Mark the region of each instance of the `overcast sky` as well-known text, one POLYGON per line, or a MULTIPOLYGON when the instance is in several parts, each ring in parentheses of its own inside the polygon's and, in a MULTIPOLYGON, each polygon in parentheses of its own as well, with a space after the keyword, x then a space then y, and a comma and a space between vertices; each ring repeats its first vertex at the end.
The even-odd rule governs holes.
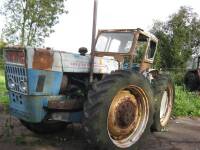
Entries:
MULTIPOLYGON (((198 0, 150 0, 99 0, 97 29, 101 29, 122 28, 135 28, 139 27, 148 30, 152 27, 153 20, 160 20, 165 21, 168 17, 170 15, 178 10, 182 6, 189 6, 193 8, 196 13, 200 14, 200 5, 198 0)), ((68 14, 60 17, 60 23, 55 26, 55 32, 50 37, 45 40, 45 46, 52 47, 58 50, 62 50, 74 52, 77 52, 79 47, 86 47, 90 49, 92 25, 93 0, 67 0, 66 4, 66 8, 69 12, 68 14)), ((0 31, 5 20, 1 16, 0 21, 0 31)), ((0 0, 0 5, 1 3, 2 0, 0 0)))

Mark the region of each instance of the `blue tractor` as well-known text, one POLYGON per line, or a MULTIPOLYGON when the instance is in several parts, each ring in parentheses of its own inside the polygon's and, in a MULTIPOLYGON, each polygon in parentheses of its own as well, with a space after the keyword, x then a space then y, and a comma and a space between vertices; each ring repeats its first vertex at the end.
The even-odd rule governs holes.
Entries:
POLYGON ((140 144, 151 131, 160 131, 165 128, 169 120, 174 100, 174 86, 169 76, 158 71, 152 68, 157 47, 158 39, 153 35, 140 29, 100 30, 95 37, 95 27, 94 25, 91 53, 87 55, 87 49, 83 47, 79 49, 79 54, 75 54, 61 51, 56 51, 48 48, 44 49, 28 47, 13 46, 5 48, 4 54, 5 58, 5 71, 6 85, 9 92, 9 98, 10 102, 9 106, 11 114, 20 120, 23 125, 33 132, 41 134, 54 132, 65 128, 66 124, 77 123, 82 124, 87 141, 91 144, 97 145, 101 149, 106 149, 119 150, 123 149, 132 150, 137 149, 140 144))
POLYGON ((87 139, 92 143, 99 145, 102 150, 105 146, 110 149, 135 148, 147 133, 150 129, 159 131, 166 126, 170 116, 174 99, 174 87, 172 82, 168 75, 159 73, 159 71, 151 68, 154 60, 158 40, 155 36, 140 29, 124 29, 122 30, 100 30, 96 39, 94 51, 89 55, 86 48, 79 48, 80 54, 76 54, 48 49, 40 49, 28 47, 7 47, 5 50, 5 73, 7 89, 9 90, 10 108, 11 114, 19 119, 23 125, 32 131, 38 133, 50 133, 65 128, 66 124, 75 123, 82 123, 84 127, 87 139))

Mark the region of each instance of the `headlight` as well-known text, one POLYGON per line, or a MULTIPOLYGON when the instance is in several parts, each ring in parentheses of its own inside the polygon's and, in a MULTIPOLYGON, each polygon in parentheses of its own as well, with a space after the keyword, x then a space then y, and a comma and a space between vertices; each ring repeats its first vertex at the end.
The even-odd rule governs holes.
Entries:
POLYGON ((27 82, 23 80, 22 79, 19 83, 19 89, 23 92, 27 92, 27 82))
POLYGON ((14 80, 11 78, 9 78, 8 81, 8 86, 10 89, 14 89, 16 85, 15 84, 14 80))

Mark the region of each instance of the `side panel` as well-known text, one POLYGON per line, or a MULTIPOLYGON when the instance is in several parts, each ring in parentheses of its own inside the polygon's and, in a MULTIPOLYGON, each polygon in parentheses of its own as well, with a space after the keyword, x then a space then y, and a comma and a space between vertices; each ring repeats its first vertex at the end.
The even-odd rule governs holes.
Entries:
MULTIPOLYGON (((26 49, 27 55, 27 61, 28 59, 27 65, 29 69, 44 70, 50 71, 65 72, 89 73, 90 61, 90 55, 82 56, 79 54, 75 54, 66 52, 49 50, 45 49, 36 49, 28 47, 26 49), (39 64, 44 64, 44 68, 43 66, 39 64), (52 63, 47 63, 47 62, 51 62, 52 63)), ((112 71, 117 70, 119 69, 119 65, 118 62, 111 57, 95 57, 94 64, 94 73, 108 74, 112 71)))
MULTIPOLYGON (((35 123, 39 123, 43 121, 47 115, 47 112, 44 107, 47 107, 49 101, 56 99, 57 96, 28 96, 12 92, 9 92, 9 96, 10 104, 9 102, 10 112, 11 114, 19 119, 29 122, 35 123)), ((75 122, 80 123, 82 119, 82 116, 83 112, 81 111, 77 112, 55 112, 49 116, 47 116, 51 119, 60 121, 61 120, 67 122, 75 122)))
POLYGON ((59 93, 62 80, 63 73, 61 72, 49 71, 41 70, 37 70, 29 69, 27 70, 28 78, 28 85, 29 95, 58 95, 59 93))
MULTIPOLYGON (((87 73, 89 72, 90 62, 90 56, 82 56, 78 54, 65 53, 61 53, 63 66, 63 72, 72 72, 83 73, 87 73)), ((94 64, 94 73, 100 73, 102 74, 106 73, 110 73, 111 71, 118 70, 119 64, 118 66, 118 62, 111 58, 97 57, 95 57, 94 64)))
POLYGON ((47 97, 43 96, 27 96, 20 94, 15 93, 13 92, 9 92, 9 97, 10 103, 9 108, 10 106, 10 111, 11 115, 12 115, 20 119, 30 122, 41 122, 44 118, 46 114, 46 113, 43 107, 43 103, 46 103, 47 99, 47 97))

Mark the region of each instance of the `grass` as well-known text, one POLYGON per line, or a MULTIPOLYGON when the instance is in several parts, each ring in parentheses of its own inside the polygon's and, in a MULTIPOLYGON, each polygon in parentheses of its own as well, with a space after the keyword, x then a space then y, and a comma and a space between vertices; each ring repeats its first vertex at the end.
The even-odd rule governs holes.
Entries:
POLYGON ((5 84, 5 80, 4 71, 1 70, 0 73, 0 104, 3 104, 8 105, 8 99, 7 90, 5 84))
POLYGON ((188 116, 199 117, 200 115, 200 97, 199 93, 191 92, 186 92, 182 86, 176 86, 176 91, 175 104, 173 110, 173 115, 176 116, 188 116))

